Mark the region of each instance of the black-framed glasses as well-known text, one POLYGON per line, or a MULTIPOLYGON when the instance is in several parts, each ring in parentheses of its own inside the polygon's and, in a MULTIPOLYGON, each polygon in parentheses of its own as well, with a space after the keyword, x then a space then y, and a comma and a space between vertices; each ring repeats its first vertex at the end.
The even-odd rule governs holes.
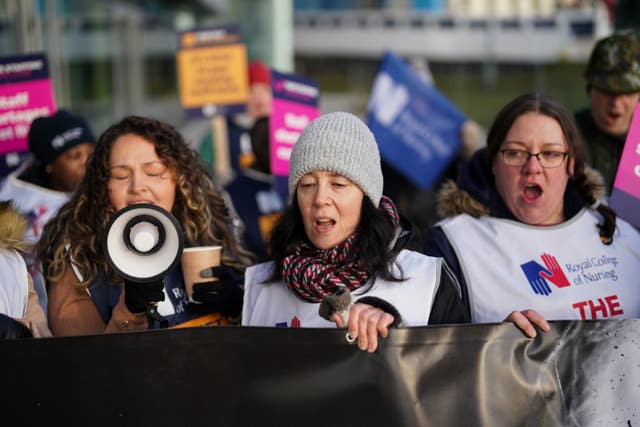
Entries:
POLYGON ((504 160, 507 165, 520 167, 525 165, 532 156, 537 158, 540 165, 544 168, 555 168, 560 166, 564 161, 568 154, 567 152, 551 151, 543 151, 535 154, 524 150, 508 149, 504 149, 500 151, 504 160))

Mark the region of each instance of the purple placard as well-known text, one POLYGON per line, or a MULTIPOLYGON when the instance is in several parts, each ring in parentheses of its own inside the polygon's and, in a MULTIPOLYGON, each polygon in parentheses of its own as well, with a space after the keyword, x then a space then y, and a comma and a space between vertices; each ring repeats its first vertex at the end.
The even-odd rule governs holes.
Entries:
POLYGON ((629 129, 617 171, 610 200, 610 205, 617 213, 622 218, 636 227, 640 227, 640 108, 636 108, 629 129))
POLYGON ((25 55, 0 57, 0 84, 16 83, 16 82, 37 80, 49 78, 48 67, 46 56, 40 52, 35 54, 29 54, 25 55))
POLYGON ((242 43, 242 35, 238 24, 226 24, 217 26, 184 31, 178 33, 178 44, 180 48, 194 48, 208 46, 215 46, 242 43))
POLYGON ((13 57, 0 59, 0 154, 27 151, 27 136, 30 125, 34 118, 52 114, 56 109, 52 86, 48 75, 46 59, 43 55, 26 55, 22 57, 13 57))
POLYGON ((270 119, 271 172, 277 176, 288 176, 289 170, 289 159, 291 151, 301 132, 320 112, 318 106, 318 85, 314 81, 297 76, 273 72, 272 77, 273 96, 272 113, 270 119))

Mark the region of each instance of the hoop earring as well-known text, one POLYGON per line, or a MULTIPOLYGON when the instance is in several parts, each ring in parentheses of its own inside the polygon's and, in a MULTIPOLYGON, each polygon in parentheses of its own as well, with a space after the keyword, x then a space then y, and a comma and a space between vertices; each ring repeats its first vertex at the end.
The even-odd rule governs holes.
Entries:
POLYGON ((51 165, 47 165, 45 168, 45 172, 49 174, 53 173, 52 172, 52 167, 51 165))

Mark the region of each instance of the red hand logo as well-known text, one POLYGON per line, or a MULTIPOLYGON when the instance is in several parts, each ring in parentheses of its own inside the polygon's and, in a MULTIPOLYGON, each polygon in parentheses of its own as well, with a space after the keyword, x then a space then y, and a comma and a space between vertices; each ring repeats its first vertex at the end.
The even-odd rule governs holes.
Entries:
POLYGON ((293 317, 291 321, 291 328, 299 328, 301 327, 301 323, 298 317, 296 316, 293 317))
POLYGON ((555 257, 546 253, 542 253, 542 260, 546 267, 551 273, 550 275, 543 271, 539 272, 541 276, 550 281, 560 288, 565 287, 570 285, 569 281, 564 273, 561 268, 555 257))

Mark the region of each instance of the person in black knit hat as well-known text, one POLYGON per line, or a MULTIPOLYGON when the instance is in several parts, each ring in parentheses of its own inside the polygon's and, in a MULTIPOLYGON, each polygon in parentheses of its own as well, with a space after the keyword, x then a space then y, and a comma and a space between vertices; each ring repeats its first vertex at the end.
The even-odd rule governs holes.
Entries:
POLYGON ((50 117, 39 117, 32 122, 28 137, 29 149, 33 154, 41 171, 39 184, 56 191, 69 192, 74 191, 84 175, 86 160, 93 150, 95 138, 85 119, 64 110, 60 110, 50 117))
POLYGON ((0 200, 14 200, 18 208, 30 218, 30 224, 26 237, 29 242, 36 243, 45 222, 69 199, 70 193, 74 191, 84 175, 86 162, 93 149, 95 138, 85 119, 64 110, 58 110, 55 114, 45 117, 39 117, 33 120, 28 135, 28 147, 33 156, 33 160, 8 176, 0 190, 0 200))
MULTIPOLYGON (((57 212, 60 207, 69 200, 71 194, 76 188, 84 175, 86 162, 93 149, 95 137, 85 119, 64 110, 59 110, 54 115, 33 119, 28 134, 28 146, 33 159, 6 177, 0 189, 0 200, 13 200, 15 206, 28 220, 24 240, 29 245, 34 245, 40 238, 44 226, 57 212)), ((25 258, 42 306, 46 311, 47 297, 44 282, 39 266, 32 257, 31 251, 27 251, 25 258)))

